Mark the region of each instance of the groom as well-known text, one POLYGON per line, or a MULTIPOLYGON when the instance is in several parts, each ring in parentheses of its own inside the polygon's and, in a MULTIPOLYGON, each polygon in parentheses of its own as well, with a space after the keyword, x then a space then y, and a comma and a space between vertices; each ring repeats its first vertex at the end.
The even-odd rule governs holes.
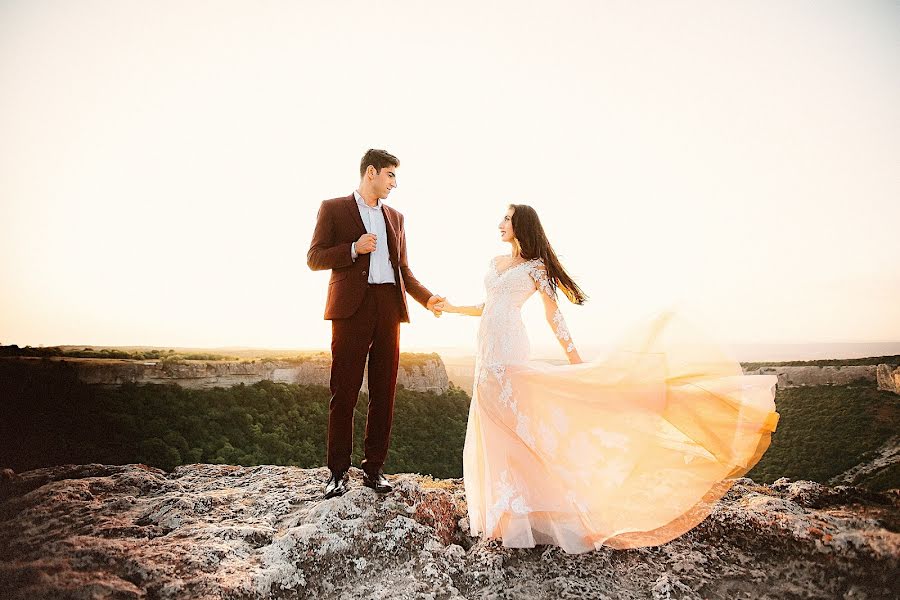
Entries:
POLYGON ((324 319, 332 321, 332 358, 327 446, 327 462, 331 475, 325 487, 325 498, 341 495, 347 490, 353 435, 353 417, 368 356, 369 403, 364 442, 365 457, 361 464, 364 484, 380 493, 390 492, 392 487, 382 472, 389 444, 399 356, 400 322, 409 322, 406 292, 439 317, 442 298, 434 295, 415 278, 408 265, 403 215, 382 202, 397 185, 398 158, 383 150, 369 149, 360 161, 360 186, 350 196, 322 201, 307 258, 308 266, 313 270, 331 269, 324 319))

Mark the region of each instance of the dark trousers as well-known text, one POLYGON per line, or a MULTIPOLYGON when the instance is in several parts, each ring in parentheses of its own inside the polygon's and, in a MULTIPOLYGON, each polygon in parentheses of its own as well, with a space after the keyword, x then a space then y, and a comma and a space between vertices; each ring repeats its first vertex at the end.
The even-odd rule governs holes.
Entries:
POLYGON ((371 285, 367 287, 361 306, 350 318, 332 320, 332 358, 327 453, 327 466, 334 471, 344 471, 350 467, 353 437, 353 418, 368 356, 369 405, 365 432, 363 470, 373 475, 383 467, 389 446, 399 356, 400 300, 396 286, 392 284, 371 285))

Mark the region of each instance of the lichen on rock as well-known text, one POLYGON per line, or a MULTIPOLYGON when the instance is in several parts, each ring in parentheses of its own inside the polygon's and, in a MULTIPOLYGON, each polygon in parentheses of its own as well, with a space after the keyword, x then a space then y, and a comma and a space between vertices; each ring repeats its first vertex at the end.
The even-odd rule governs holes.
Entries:
POLYGON ((361 485, 361 472, 353 467, 349 493, 325 501, 321 497, 328 470, 273 466, 184 465, 169 473, 140 465, 109 466, 92 464, 38 469, 3 479, 0 489, 0 597, 15 599, 50 598, 524 598, 896 598, 900 590, 894 578, 900 557, 898 490, 876 493, 845 486, 830 487, 810 482, 781 480, 767 487, 742 478, 698 527, 664 546, 621 551, 606 549, 570 556, 554 546, 516 549, 469 535, 462 479, 438 480, 415 474, 388 475, 395 485, 392 494, 380 495, 361 485))

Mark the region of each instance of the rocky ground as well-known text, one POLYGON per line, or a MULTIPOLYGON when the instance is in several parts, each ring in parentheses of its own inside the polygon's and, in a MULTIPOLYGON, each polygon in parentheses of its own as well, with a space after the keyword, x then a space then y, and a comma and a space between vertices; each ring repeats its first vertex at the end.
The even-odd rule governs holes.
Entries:
POLYGON ((781 480, 767 487, 742 478, 707 520, 683 537, 661 547, 626 551, 603 550, 571 556, 556 548, 512 549, 468 536, 462 480, 436 480, 413 474, 394 475, 395 492, 381 497, 361 485, 360 472, 353 468, 350 493, 336 499, 320 499, 327 470, 269 466, 187 465, 169 473, 139 465, 70 465, 25 472, 3 481, 0 490, 0 599, 68 598, 366 598, 495 599, 564 598, 618 599, 645 598, 830 598, 867 599, 900 597, 897 574, 900 561, 900 494, 781 480))

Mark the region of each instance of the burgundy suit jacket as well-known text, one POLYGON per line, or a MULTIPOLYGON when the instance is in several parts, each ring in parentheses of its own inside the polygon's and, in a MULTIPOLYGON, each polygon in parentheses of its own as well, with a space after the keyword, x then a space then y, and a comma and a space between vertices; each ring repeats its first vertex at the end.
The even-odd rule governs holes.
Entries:
MULTIPOLYGON (((307 258, 308 267, 314 271, 332 269, 328 290, 324 318, 328 320, 351 317, 361 305, 368 282, 370 254, 359 254, 355 262, 351 256, 351 244, 357 241, 366 231, 354 195, 326 200, 321 203, 307 258)), ((433 294, 415 278, 408 265, 402 213, 382 203, 382 209, 385 221, 390 262, 393 268, 398 292, 402 322, 409 322, 409 313, 406 298, 406 292, 425 307, 433 294)))

